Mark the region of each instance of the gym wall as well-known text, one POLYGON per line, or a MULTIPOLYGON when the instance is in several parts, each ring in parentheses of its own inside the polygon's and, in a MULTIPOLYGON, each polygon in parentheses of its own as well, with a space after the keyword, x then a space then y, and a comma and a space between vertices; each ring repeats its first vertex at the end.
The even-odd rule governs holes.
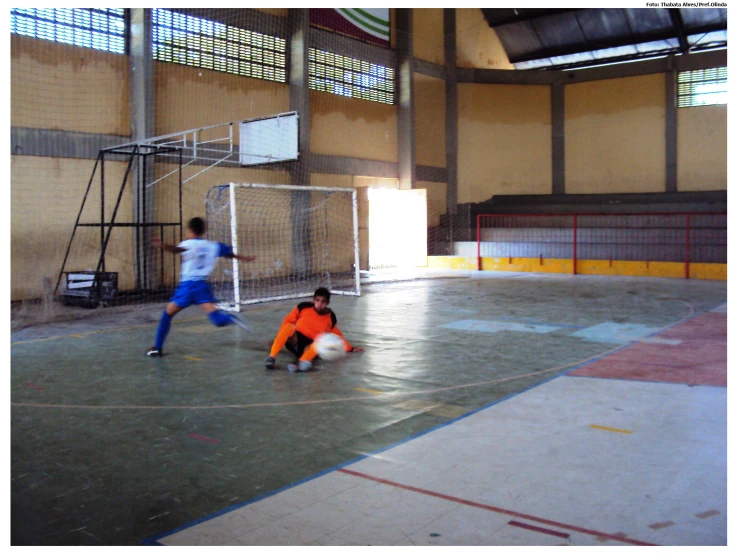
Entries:
POLYGON ((551 147, 551 110, 550 87, 540 85, 503 85, 459 84, 458 89, 459 136, 458 149, 458 173, 459 177, 458 196, 460 203, 488 201, 493 195, 520 194, 550 194, 552 190, 551 147))
POLYGON ((727 190, 727 105, 680 108, 677 111, 677 190, 682 191, 698 191, 727 190))
POLYGON ((287 84, 253 78, 166 62, 155 62, 155 120, 155 135, 157 136, 210 125, 277 114, 289 111, 289 88, 287 84))
POLYGON ((413 31, 412 35, 413 51, 413 56, 418 59, 441 65, 445 65, 444 52, 443 8, 413 8, 413 31))
POLYGON ((457 67, 469 68, 514 70, 513 66, 509 61, 508 57, 495 31, 489 27, 480 9, 476 8, 456 8, 456 29, 457 67))
MULTIPOLYGON (((48 286, 55 287, 63 259, 95 160, 30 156, 11 156, 11 300, 39 297, 49 293, 48 286)), ((119 282, 120 287, 132 285, 132 240, 130 231, 117 228, 109 246, 106 271, 120 271, 119 282)), ((82 267, 76 270, 94 269, 98 263, 100 243, 100 228, 80 228, 75 239, 74 248, 82 267)), ((107 178, 116 183, 115 194, 108 193, 105 198, 106 213, 108 217, 112 214, 119 186, 125 172, 126 163, 111 162, 106 164, 107 178)), ((119 212, 121 222, 132 221, 130 186, 122 197, 119 212)), ((84 214, 100 219, 100 193, 89 195, 84 214)))
POLYGON ((127 56, 18 35, 11 33, 11 126, 18 127, 60 130, 126 136, 130 135, 130 104, 129 61, 127 56))
POLYGON ((310 149, 312 153, 397 163, 397 106, 351 98, 347 98, 324 92, 310 91, 310 149))
POLYGON ((580 83, 565 86, 565 118, 566 192, 572 194, 588 194, 642 192, 663 192, 665 188, 665 78, 663 74, 580 83))

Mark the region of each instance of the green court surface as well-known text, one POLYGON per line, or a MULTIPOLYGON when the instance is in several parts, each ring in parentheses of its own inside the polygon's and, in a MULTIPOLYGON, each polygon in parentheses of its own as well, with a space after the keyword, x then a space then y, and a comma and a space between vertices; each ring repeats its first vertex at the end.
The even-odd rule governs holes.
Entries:
POLYGON ((266 371, 263 364, 271 341, 294 301, 258 305, 243 312, 253 329, 250 335, 237 327, 214 328, 197 309, 189 309, 175 319, 162 359, 145 358, 144 351, 152 344, 160 307, 154 307, 141 324, 124 314, 28 330, 13 334, 11 383, 12 415, 12 544, 134 544, 408 438, 552 378, 621 346, 633 337, 587 334, 592 327, 653 332, 725 303, 726 282, 520 274, 476 278, 426 280, 366 286, 361 297, 334 297, 331 305, 348 340, 368 350, 334 363, 319 362, 315 371, 293 375, 285 369, 292 356, 281 353, 276 371, 266 371))

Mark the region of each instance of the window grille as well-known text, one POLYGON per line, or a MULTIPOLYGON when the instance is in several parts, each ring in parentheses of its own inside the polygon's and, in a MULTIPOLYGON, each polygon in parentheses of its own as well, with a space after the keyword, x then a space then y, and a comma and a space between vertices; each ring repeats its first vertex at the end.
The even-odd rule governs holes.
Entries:
POLYGON ((718 68, 704 69, 680 72, 678 76, 678 107, 688 107, 710 105, 727 104, 728 97, 727 78, 727 66, 718 68))
POLYGON ((11 8, 11 33, 73 45, 124 54, 125 50, 125 19, 124 8, 11 8))
POLYGON ((309 52, 309 87, 314 90, 345 96, 389 104, 394 104, 394 70, 384 66, 337 54, 311 48, 309 52))
POLYGON ((168 10, 154 8, 152 12, 153 28, 153 47, 155 60, 182 64, 249 77, 286 83, 286 41, 280 38, 168 10))

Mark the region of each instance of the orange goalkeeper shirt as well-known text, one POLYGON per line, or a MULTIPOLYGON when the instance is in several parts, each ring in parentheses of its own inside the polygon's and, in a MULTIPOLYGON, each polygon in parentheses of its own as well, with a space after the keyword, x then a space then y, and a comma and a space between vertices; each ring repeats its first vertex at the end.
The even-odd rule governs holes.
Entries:
POLYGON ((297 305, 284 319, 283 324, 290 324, 295 325, 296 330, 307 337, 313 340, 319 335, 323 333, 330 332, 335 333, 343 339, 347 352, 353 348, 346 340, 337 326, 337 319, 335 313, 328 308, 325 314, 320 314, 316 311, 312 302, 304 302, 297 305))

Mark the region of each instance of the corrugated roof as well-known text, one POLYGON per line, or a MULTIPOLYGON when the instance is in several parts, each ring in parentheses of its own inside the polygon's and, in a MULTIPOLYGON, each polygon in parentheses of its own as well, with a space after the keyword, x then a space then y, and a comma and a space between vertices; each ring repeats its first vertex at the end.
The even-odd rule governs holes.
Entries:
POLYGON ((506 9, 482 9, 489 26, 494 28, 511 62, 518 69, 562 69, 647 58, 676 53, 686 54, 694 51, 727 47, 727 8, 701 9, 686 8, 664 9, 629 8, 563 9, 506 9))

